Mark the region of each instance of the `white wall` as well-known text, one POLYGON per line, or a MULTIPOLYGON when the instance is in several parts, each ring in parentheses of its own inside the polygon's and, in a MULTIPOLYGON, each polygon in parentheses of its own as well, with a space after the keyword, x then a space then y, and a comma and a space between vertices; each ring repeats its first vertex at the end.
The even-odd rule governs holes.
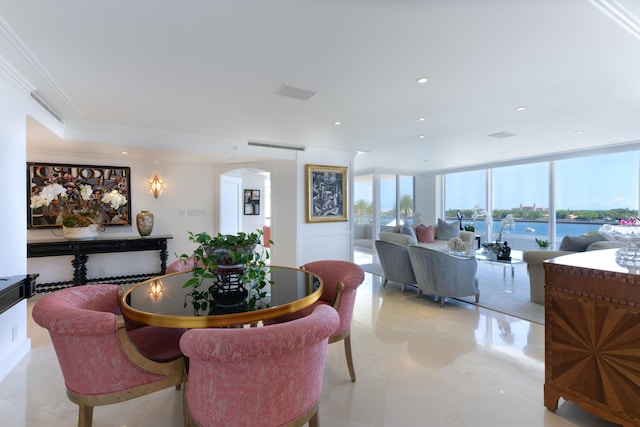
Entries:
MULTIPOLYGON (((198 232, 205 231, 212 233, 214 229, 213 224, 214 197, 213 184, 214 166, 198 164, 176 162, 161 164, 152 161, 131 159, 124 156, 108 158, 88 158, 54 155, 27 151, 27 161, 68 163, 113 166, 127 166, 131 168, 131 199, 132 225, 107 227, 102 236, 139 236, 135 223, 135 215, 142 210, 150 210, 154 215, 154 226, 151 236, 172 235, 173 239, 168 241, 169 264, 183 253, 191 253, 195 245, 188 241, 188 231, 198 232), (163 191, 157 199, 149 192, 148 185, 150 178, 156 174, 160 175, 164 183, 163 191)), ((91 255, 87 264, 87 277, 98 277, 159 271, 160 262, 157 252, 153 251, 113 254, 103 254, 91 255)), ((28 258, 28 271, 40 273, 39 283, 69 280, 72 276, 71 257, 28 258)), ((47 229, 45 230, 28 230, 27 235, 30 240, 53 239, 62 239, 60 229, 47 229)))
POLYGON ((437 219, 441 217, 441 210, 442 208, 437 201, 439 192, 438 187, 441 178, 437 176, 418 176, 415 177, 415 198, 415 212, 420 212, 421 216, 421 222, 427 225, 436 223, 437 219))
MULTIPOLYGON (((29 90, 26 86, 26 82, 20 82, 3 74, 0 68, 0 180, 3 184, 3 203, 0 212, 0 221, 2 225, 3 243, 0 247, 0 276, 24 275, 28 273, 26 259, 26 185, 26 120, 28 114, 43 115, 28 97, 29 90)), ((0 315, 0 381, 30 350, 30 342, 26 334, 26 302, 23 301, 0 315)))
POLYGON ((351 198, 353 194, 353 165, 354 155, 348 152, 343 152, 311 150, 307 150, 299 156, 297 175, 297 206, 299 229, 298 250, 298 261, 299 265, 312 261, 325 259, 342 260, 353 260, 353 242, 351 222, 353 216, 351 198), (305 164, 318 164, 328 166, 348 167, 348 198, 347 202, 349 222, 306 223, 306 211, 305 164))

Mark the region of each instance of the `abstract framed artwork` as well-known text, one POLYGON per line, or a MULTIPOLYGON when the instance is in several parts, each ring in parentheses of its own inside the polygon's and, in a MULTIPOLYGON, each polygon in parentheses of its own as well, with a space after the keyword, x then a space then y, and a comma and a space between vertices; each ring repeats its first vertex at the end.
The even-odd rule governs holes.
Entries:
POLYGON ((61 227, 61 217, 63 210, 78 211, 86 208, 87 201, 99 200, 106 194, 115 190, 127 201, 116 209, 110 204, 99 204, 99 212, 95 213, 100 223, 106 226, 117 225, 131 225, 131 206, 130 167, 82 165, 47 163, 37 163, 29 162, 27 166, 27 229, 57 228, 61 227), (53 188, 57 184, 62 186, 66 192, 56 194, 55 198, 49 197, 44 203, 41 197, 47 193, 47 187, 53 188), (82 192, 90 187, 91 194, 78 197, 82 192), (32 202, 39 199, 39 203, 32 202))
POLYGON ((244 189, 244 215, 260 215, 260 190, 244 189))
POLYGON ((305 165, 306 179, 306 223, 344 221, 348 220, 347 212, 348 202, 347 185, 348 179, 347 174, 348 170, 347 167, 324 166, 318 165, 309 164, 305 165))

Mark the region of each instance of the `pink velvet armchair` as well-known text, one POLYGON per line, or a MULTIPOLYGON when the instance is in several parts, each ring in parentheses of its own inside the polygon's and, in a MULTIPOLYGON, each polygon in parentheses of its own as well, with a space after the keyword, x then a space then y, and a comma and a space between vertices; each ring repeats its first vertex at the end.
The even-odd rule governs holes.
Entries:
POLYGON ((352 382, 357 381, 353 364, 350 335, 357 288, 364 282, 364 270, 358 265, 349 261, 333 260, 321 260, 304 264, 302 268, 319 276, 324 281, 323 293, 315 305, 327 304, 333 306, 337 311, 340 317, 340 326, 329 339, 329 343, 344 341, 345 354, 350 377, 352 382))
POLYGON ((184 259, 179 259, 174 261, 167 267, 166 272, 167 274, 172 273, 179 272, 192 271, 195 267, 195 259, 192 257, 184 259))
POLYGON ((184 330, 144 326, 128 331, 119 309, 117 285, 86 285, 60 290, 47 295, 35 304, 32 315, 37 324, 48 329, 62 372, 69 399, 79 405, 78 427, 88 427, 92 425, 93 407, 120 402, 171 387, 179 388, 183 381, 184 359, 179 348, 179 340, 184 330))
POLYGON ((256 328, 202 329, 191 329, 181 337, 180 346, 183 352, 189 359, 189 375, 185 395, 185 425, 198 425, 207 427, 224 426, 251 426, 255 427, 292 426, 301 426, 308 422, 311 427, 318 425, 318 410, 328 338, 339 326, 339 316, 333 308, 326 306, 316 308, 309 316, 287 322, 256 328))

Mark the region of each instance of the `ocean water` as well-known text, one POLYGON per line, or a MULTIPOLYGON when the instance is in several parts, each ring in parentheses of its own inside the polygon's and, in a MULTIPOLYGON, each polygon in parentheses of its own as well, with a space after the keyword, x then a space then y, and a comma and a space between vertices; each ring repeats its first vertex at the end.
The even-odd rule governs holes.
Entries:
MULTIPOLYGON (((503 239, 510 234, 512 235, 523 236, 534 238, 548 239, 549 227, 548 223, 544 222, 517 222, 513 229, 503 232, 503 239)), ((573 236, 583 234, 588 232, 597 231, 602 225, 602 223, 588 223, 566 222, 558 222, 556 225, 556 236, 560 238, 569 235, 573 236)), ((476 233, 483 235, 486 233, 486 224, 483 222, 476 222, 476 233)), ((500 230, 500 221, 492 223, 492 230, 496 238, 500 230)), ((463 225, 466 223, 463 220, 463 225)))
MULTIPOLYGON (((503 231, 503 241, 510 235, 514 235, 531 238, 532 239, 536 238, 548 240, 549 224, 545 222, 526 221, 528 222, 516 222, 514 229, 503 231)), ((576 222, 557 222, 556 225, 556 240, 568 235, 574 236, 583 234, 589 232, 597 231, 602 225, 602 223, 576 222)), ((486 225, 483 220, 475 223, 476 233, 483 236, 486 235, 486 225)), ((492 230, 496 239, 500 229, 500 221, 494 221, 492 224, 492 230)), ((395 218, 381 218, 381 223, 395 223, 395 218)), ((470 224, 470 220, 463 220, 463 225, 470 224)), ((458 221, 455 219, 447 219, 448 223, 458 221)))

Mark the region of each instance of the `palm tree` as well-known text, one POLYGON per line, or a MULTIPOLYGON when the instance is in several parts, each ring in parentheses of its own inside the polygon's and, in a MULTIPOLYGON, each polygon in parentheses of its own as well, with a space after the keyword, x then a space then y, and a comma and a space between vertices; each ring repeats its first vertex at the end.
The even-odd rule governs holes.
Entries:
POLYGON ((400 216, 405 219, 409 217, 413 216, 414 203, 411 195, 407 194, 403 194, 400 198, 399 203, 400 208, 399 209, 400 216))
POLYGON ((367 201, 363 199, 359 199, 354 205, 354 212, 358 219, 358 223, 361 223, 363 217, 367 217, 371 218, 372 214, 372 203, 367 201))

